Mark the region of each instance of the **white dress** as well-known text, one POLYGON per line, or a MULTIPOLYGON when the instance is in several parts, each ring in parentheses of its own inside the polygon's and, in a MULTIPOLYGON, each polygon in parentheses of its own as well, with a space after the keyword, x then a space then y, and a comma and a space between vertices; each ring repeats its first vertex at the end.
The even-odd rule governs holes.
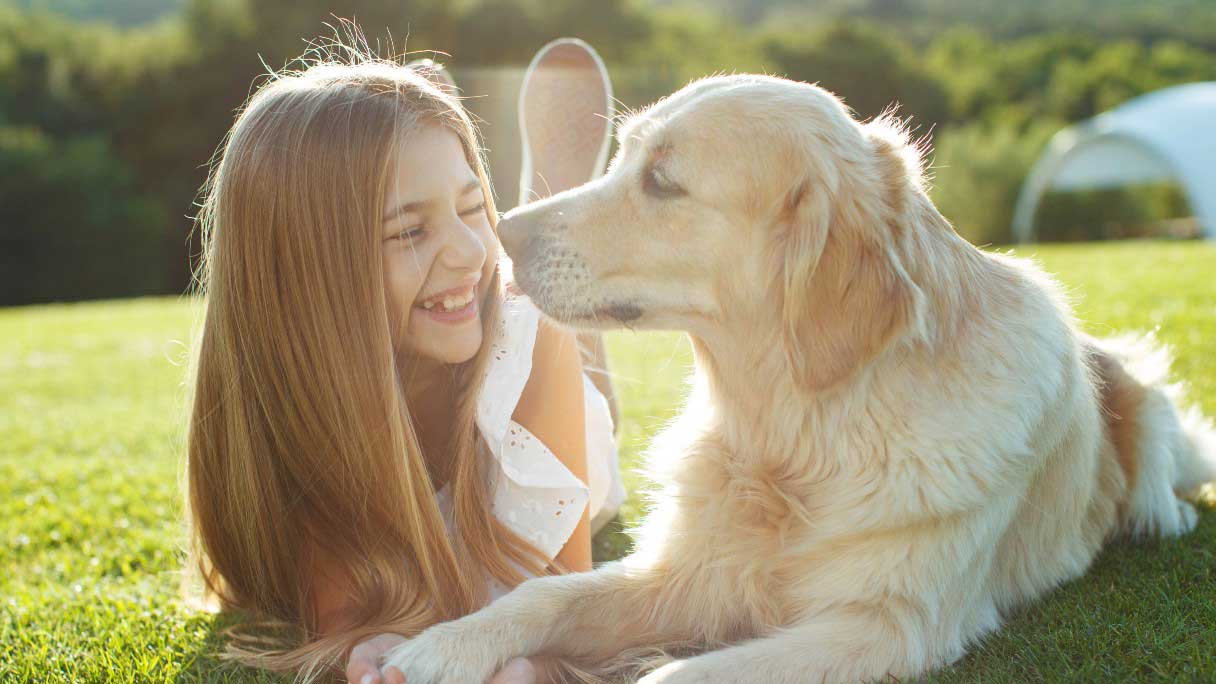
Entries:
MULTIPOLYGON (((589 505, 592 534, 613 518, 625 498, 608 402, 585 374, 583 378, 588 484, 581 482, 540 440, 511 418, 532 370, 532 357, 541 313, 529 299, 507 295, 503 305, 499 328, 491 341, 490 358, 477 408, 476 423, 499 467, 492 473, 492 512, 505 525, 552 560, 574 532, 584 507, 589 505)), ((438 493, 438 503, 451 533, 453 523, 450 495, 446 485, 438 493)), ((505 588, 490 582, 491 601, 505 593, 505 588)))

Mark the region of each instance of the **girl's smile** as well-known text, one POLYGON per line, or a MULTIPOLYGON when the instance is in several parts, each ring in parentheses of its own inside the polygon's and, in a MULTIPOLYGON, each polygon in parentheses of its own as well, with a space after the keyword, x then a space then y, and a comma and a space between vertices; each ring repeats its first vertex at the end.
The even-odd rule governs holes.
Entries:
POLYGON ((455 325, 479 320, 478 293, 478 280, 470 284, 443 291, 420 300, 414 307, 415 311, 430 317, 437 322, 455 325))

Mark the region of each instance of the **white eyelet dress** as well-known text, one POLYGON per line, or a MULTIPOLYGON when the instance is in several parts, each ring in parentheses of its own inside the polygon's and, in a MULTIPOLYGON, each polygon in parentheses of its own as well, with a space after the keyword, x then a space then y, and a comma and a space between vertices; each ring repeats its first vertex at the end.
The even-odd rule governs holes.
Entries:
MULTIPOLYGON (((497 463, 491 488, 493 514, 504 524, 551 559, 558 554, 576 527, 584 507, 589 505, 592 534, 613 518, 625 498, 608 402, 585 374, 583 379, 588 483, 584 485, 540 440, 511 418, 531 373, 533 352, 541 313, 528 298, 506 295, 499 326, 491 343, 491 354, 478 403, 476 423, 497 463)), ((438 494, 438 503, 451 531, 453 525, 449 490, 445 486, 438 494)), ((491 581, 491 601, 506 593, 506 589, 491 581)))

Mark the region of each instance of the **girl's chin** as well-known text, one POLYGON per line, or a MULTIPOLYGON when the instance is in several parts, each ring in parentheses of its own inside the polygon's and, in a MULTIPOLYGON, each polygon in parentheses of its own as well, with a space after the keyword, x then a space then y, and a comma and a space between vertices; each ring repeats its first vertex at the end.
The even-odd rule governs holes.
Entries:
POLYGON ((410 344, 413 355, 424 358, 430 361, 448 364, 460 364, 473 359, 481 347, 482 337, 480 326, 471 326, 473 330, 456 334, 438 334, 433 331, 427 331, 422 336, 425 340, 422 344, 410 344))

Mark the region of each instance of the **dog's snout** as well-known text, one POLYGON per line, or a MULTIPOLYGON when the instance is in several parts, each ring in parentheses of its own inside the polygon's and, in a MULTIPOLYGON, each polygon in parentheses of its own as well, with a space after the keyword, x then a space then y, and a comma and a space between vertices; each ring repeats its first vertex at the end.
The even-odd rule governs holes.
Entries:
POLYGON ((532 215, 517 208, 505 214, 498 224, 499 238, 508 256, 516 263, 523 263, 536 253, 538 245, 548 242, 552 234, 564 231, 566 227, 564 223, 554 224, 536 218, 532 215))
POLYGON ((517 208, 504 215, 498 224, 498 235, 505 251, 511 259, 517 261, 521 259, 523 250, 533 232, 532 221, 517 208))

